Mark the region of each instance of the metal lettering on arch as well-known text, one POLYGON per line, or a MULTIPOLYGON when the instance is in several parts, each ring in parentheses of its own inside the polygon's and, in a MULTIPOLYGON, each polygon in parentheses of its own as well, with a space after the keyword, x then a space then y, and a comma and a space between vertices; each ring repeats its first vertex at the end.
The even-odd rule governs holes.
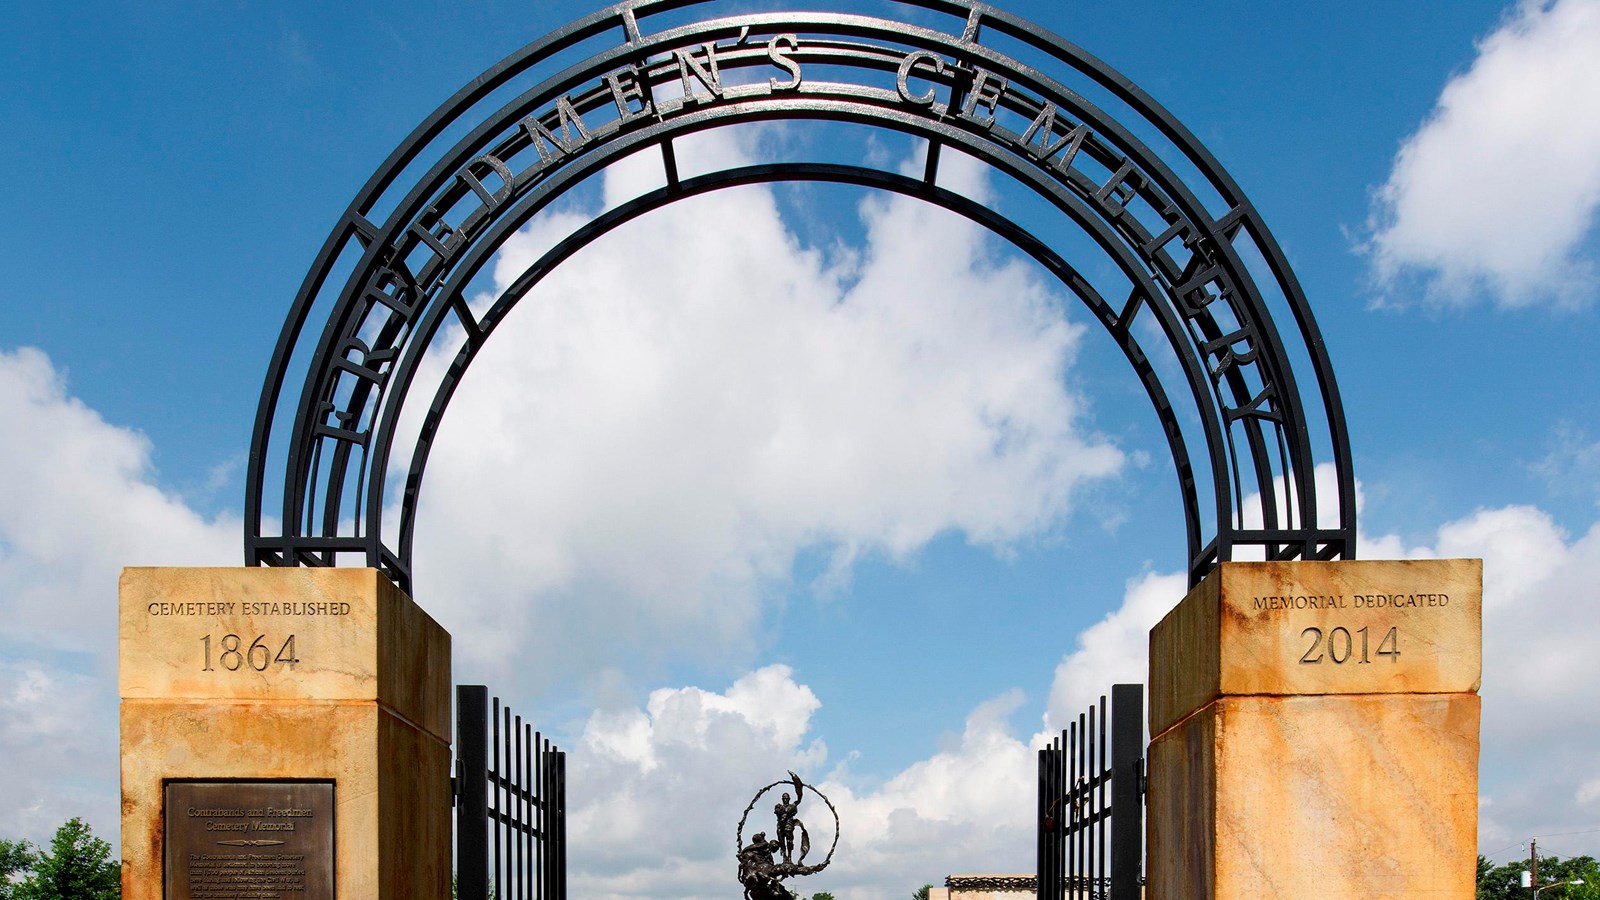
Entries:
POLYGON ((261 396, 248 471, 245 550, 250 565, 372 565, 409 590, 417 501, 430 450, 459 379, 510 309, 552 269, 589 242, 630 220, 679 199, 737 186, 803 181, 843 184, 906 194, 966 216, 1031 256, 1086 306, 1117 343, 1142 383, 1167 438, 1183 503, 1190 582, 1232 558, 1352 558, 1356 545, 1354 481, 1341 402, 1319 331, 1284 255, 1239 187, 1181 124, 1136 86, 1079 47, 990 5, 963 0, 899 0, 911 22, 843 13, 714 13, 726 0, 632 0, 580 19, 513 54, 457 93, 413 132, 364 186, 320 251, 285 322, 261 396), (892 130, 926 142, 926 168, 919 178, 865 166, 782 159, 685 178, 679 176, 673 142, 698 131, 773 119, 851 123, 892 130), (664 185, 595 217, 539 259, 480 315, 467 306, 463 292, 515 230, 612 162, 641 150, 658 155, 664 185), (1055 229, 1030 229, 939 183, 941 153, 948 148, 972 155, 1043 199, 1060 218, 1055 229), (1052 240, 1068 233, 1088 238, 1115 275, 1114 294, 1093 282, 1052 240), (439 382, 419 385, 419 364, 432 341, 460 333, 452 365, 439 382), (421 403, 420 428, 401 443, 401 415, 421 403), (281 506, 265 495, 282 471, 281 506), (1173 363, 1160 365, 1146 350, 1157 344, 1173 363), (685 10, 706 15, 685 25, 685 10))

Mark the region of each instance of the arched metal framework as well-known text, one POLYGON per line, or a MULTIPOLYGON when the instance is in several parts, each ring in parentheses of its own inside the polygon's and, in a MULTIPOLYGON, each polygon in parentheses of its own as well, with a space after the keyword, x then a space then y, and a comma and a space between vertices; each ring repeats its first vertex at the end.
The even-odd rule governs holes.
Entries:
POLYGON ((740 13, 683 22, 721 0, 631 0, 578 20, 513 54, 458 92, 415 130, 368 181, 324 244, 285 322, 261 396, 248 471, 245 550, 250 565, 373 565, 409 591, 417 499, 430 450, 458 380, 510 309, 560 262, 617 226, 679 199, 737 186, 802 181, 855 185, 919 198, 976 221, 1036 260, 1099 319, 1138 375, 1165 432, 1182 495, 1191 583, 1223 559, 1353 557, 1355 548, 1354 480, 1340 398, 1317 326, 1280 248, 1238 186, 1183 126, 1139 88, 1082 49, 995 7, 963 0, 902 0, 909 22, 838 13, 740 13), (921 179, 861 165, 783 160, 680 178, 674 142, 705 129, 775 119, 854 123, 904 133, 927 144, 921 179), (598 215, 544 255, 479 315, 464 294, 514 231, 611 163, 641 151, 659 154, 663 186, 598 215), (1028 230, 993 208, 940 184, 941 152, 949 148, 978 158, 1046 201, 1060 228, 1028 230), (461 337, 410 443, 400 446, 402 416, 425 354, 448 336, 461 337), (1128 294, 1107 297, 1055 245, 1067 230, 1090 239, 1128 294), (410 457, 403 486, 389 483, 396 452, 410 457), (267 515, 267 491, 282 488, 281 514, 267 515), (1287 344, 1273 312, 1291 319, 1296 344, 1287 344), (1318 494, 1318 465, 1333 476, 1318 494), (1164 345, 1152 358, 1141 341, 1164 345), (320 333, 305 328, 326 314, 320 333))

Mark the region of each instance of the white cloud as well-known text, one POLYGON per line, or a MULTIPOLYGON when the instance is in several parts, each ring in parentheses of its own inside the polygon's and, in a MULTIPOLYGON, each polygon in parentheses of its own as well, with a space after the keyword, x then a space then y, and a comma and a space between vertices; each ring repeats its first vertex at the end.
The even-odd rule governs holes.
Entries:
MULTIPOLYGON (((475 362, 452 404, 429 466, 418 529, 417 592, 455 633, 469 661, 484 663, 522 649, 569 673, 640 664, 664 657, 748 661, 764 600, 786 585, 800 551, 819 550, 834 561, 820 588, 847 580, 852 562, 865 554, 906 561, 939 534, 954 532, 998 551, 1060 526, 1080 484, 1118 472, 1123 454, 1087 428, 1082 399, 1063 383, 1084 329, 1065 320, 1062 302, 1033 268, 994 255, 982 232, 965 220, 908 199, 872 197, 859 205, 868 240, 860 255, 835 258, 796 243, 767 188, 744 188, 675 203, 602 239, 560 267, 512 313, 475 362)), ((580 219, 554 213, 507 246, 494 277, 502 288, 580 219)), ((607 177, 607 203, 652 185, 655 176, 642 162, 607 177)), ((724 138, 701 149, 720 166, 738 161, 746 151, 724 138)), ((984 183, 975 166, 964 177, 979 191, 984 183)))
POLYGON ((1044 721, 1044 738, 1059 731, 1110 690, 1112 683, 1148 683, 1148 633, 1188 592, 1187 577, 1182 573, 1166 574, 1149 572, 1128 581, 1121 606, 1081 633, 1077 639, 1077 649, 1063 658, 1056 668, 1044 721))
POLYGON ((66 392, 65 380, 42 351, 24 348, 0 356, 0 461, 0 569, 0 634, 50 644, 60 650, 82 650, 85 639, 103 639, 115 633, 117 579, 121 566, 219 564, 238 562, 241 530, 237 519, 223 517, 209 522, 194 513, 180 498, 155 486, 147 437, 113 425, 66 392))
POLYGON ((113 838, 118 831, 115 643, 118 574, 124 565, 223 565, 239 562, 240 522, 230 516, 207 521, 154 483, 148 440, 141 434, 112 425, 67 392, 65 380, 42 351, 24 348, 0 354, 0 501, 0 758, 8 762, 0 778, 0 836, 40 840, 69 815, 84 815, 102 837, 113 838))
POLYGON ((1591 749, 1600 741, 1600 706, 1593 697, 1600 679, 1600 599, 1593 586, 1600 582, 1600 522, 1578 539, 1569 539, 1545 512, 1531 507, 1514 506, 1480 511, 1440 528, 1433 546, 1413 549, 1408 555, 1484 558, 1485 582, 1483 706, 1481 775, 1484 806, 1494 809, 1480 821, 1480 846, 1489 851, 1532 835, 1594 827, 1594 812, 1584 795, 1584 786, 1600 782, 1600 766, 1591 749))
POLYGON ((1484 633, 1480 847, 1490 851, 1533 835, 1595 827, 1593 802, 1600 779, 1600 763, 1591 749, 1600 743, 1600 703, 1595 703, 1594 688, 1600 681, 1600 593, 1600 522, 1574 541, 1544 511, 1527 505, 1481 510, 1440 527, 1431 546, 1408 546, 1398 535, 1362 536, 1363 558, 1482 558, 1484 562, 1484 633))
POLYGON ((1013 735, 1006 723, 1025 698, 1015 689, 978 706, 968 717, 958 743, 908 767, 876 790, 852 791, 846 779, 826 782, 849 829, 840 844, 842 896, 897 897, 927 882, 938 883, 947 874, 967 872, 1021 872, 1033 869, 1033 816, 1037 775, 1037 748, 1013 735))
MULTIPOLYGON (((755 790, 793 770, 820 787, 836 805, 843 827, 833 864, 802 887, 855 897, 893 897, 949 873, 996 864, 1019 871, 1030 865, 1034 751, 1008 732, 1006 721, 1023 699, 1015 690, 978 707, 969 717, 958 744, 916 763, 877 789, 860 788, 841 764, 824 774, 828 748, 809 732, 820 701, 786 666, 770 666, 743 676, 724 693, 688 688, 655 690, 645 707, 593 713, 570 760, 570 797, 584 799, 571 818, 574 894, 589 897, 705 897, 732 890, 734 828, 755 790)), ((815 863, 833 840, 833 824, 826 808, 814 798, 802 803, 801 818, 812 833, 815 863)), ((762 830, 771 832, 773 795, 751 810, 744 838, 762 830)))
POLYGON ((1388 181, 1375 193, 1368 250, 1381 290, 1393 294, 1402 275, 1421 275, 1434 302, 1463 303, 1482 291, 1507 308, 1543 303, 1573 305, 1593 300, 1594 258, 1585 238, 1591 235, 1600 198, 1600 118, 1588 113, 1600 106, 1600 3, 1595 0, 1523 0, 1497 30, 1481 41, 1472 67, 1449 80, 1425 124, 1402 144, 1388 181))
POLYGON ((113 842, 119 830, 117 798, 118 766, 115 687, 106 676, 81 675, 34 659, 18 662, 0 661, 0 754, 6 761, 5 773, 0 774, 0 833, 13 840, 26 839, 40 845, 68 816, 83 816, 101 837, 113 842))

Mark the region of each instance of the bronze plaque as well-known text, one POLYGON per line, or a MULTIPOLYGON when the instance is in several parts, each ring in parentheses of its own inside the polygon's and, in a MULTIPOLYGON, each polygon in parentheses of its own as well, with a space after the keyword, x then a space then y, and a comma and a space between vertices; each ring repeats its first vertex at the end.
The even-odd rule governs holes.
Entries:
POLYGON ((323 782, 255 781, 251 782, 168 782, 165 787, 165 897, 169 900, 332 900, 334 896, 334 784, 323 782))

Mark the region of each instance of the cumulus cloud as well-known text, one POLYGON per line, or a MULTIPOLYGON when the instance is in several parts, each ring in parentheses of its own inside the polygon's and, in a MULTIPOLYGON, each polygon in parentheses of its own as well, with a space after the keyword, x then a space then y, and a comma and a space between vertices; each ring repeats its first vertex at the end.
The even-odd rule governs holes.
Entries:
MULTIPOLYGON (((870 196, 856 207, 867 237, 859 253, 831 253, 804 246, 787 230, 771 190, 746 187, 679 202, 617 230, 562 266, 520 304, 478 357, 453 402, 429 466, 418 530, 417 588, 480 663, 522 647, 566 671, 587 671, 674 654, 704 660, 747 659, 765 601, 786 586, 802 550, 832 559, 819 590, 846 583, 853 562, 865 555, 907 561, 936 536, 953 532, 998 551, 1061 526, 1080 485, 1118 472, 1124 456, 1085 422, 1085 403, 1065 382, 1084 328, 1064 319, 1064 304, 1034 269, 996 253, 985 235, 966 221, 911 200, 870 196)), ((493 275, 501 289, 584 217, 549 214, 507 246, 493 275)), ((679 156, 688 169, 739 162, 749 152, 725 137, 679 156)), ((606 204, 649 186, 650 168, 641 164, 607 174, 606 204)), ((975 163, 963 176, 950 166, 976 192, 985 188, 975 163)), ((430 362, 436 376, 448 361, 442 353, 430 362)))
POLYGON ((1380 290, 1393 296, 1404 276, 1417 276, 1434 302, 1462 303, 1484 293, 1505 308, 1540 304, 1575 305, 1593 300, 1595 270, 1591 238, 1600 194, 1600 119, 1585 112, 1600 107, 1600 2, 1591 0, 1523 0, 1495 31, 1481 41, 1471 67, 1450 79, 1425 123, 1401 145, 1387 182, 1375 192, 1368 250, 1380 290))
POLYGON ((570 797, 582 799, 570 818, 575 892, 583 896, 690 896, 711 893, 720 882, 731 882, 732 829, 749 798, 748 792, 792 769, 809 775, 821 766, 827 755, 825 744, 809 735, 811 717, 821 703, 785 666, 771 666, 745 675, 722 693, 691 687, 654 690, 645 707, 597 711, 590 716, 569 764, 570 797))
POLYGON ((1480 822, 1480 846, 1490 850, 1532 835, 1594 827, 1594 784, 1600 784, 1600 766, 1591 750, 1600 740, 1600 706, 1593 702, 1593 686, 1600 682, 1600 603, 1592 588, 1600 574, 1600 522, 1573 540, 1543 511, 1526 505, 1482 510, 1441 527, 1431 546, 1407 548, 1406 556, 1479 557, 1484 559, 1484 654, 1481 786, 1487 811, 1480 822))
POLYGON ((1545 511, 1525 504, 1482 510, 1440 526, 1431 542, 1415 546, 1392 534, 1360 536, 1363 559, 1478 558, 1484 559, 1484 633, 1480 846, 1488 851, 1534 834, 1593 827, 1600 768, 1591 750, 1600 740, 1600 706, 1593 702, 1593 686, 1600 683, 1600 602, 1592 589, 1600 575, 1600 522, 1574 540, 1545 511))
MULTIPOLYGON (((822 702, 784 666, 769 666, 745 675, 721 693, 693 687, 653 691, 644 707, 594 712, 570 761, 570 796, 584 800, 571 819, 574 893, 598 898, 715 896, 733 887, 733 829, 755 789, 793 769, 828 795, 844 824, 834 864, 806 887, 856 897, 888 897, 951 872, 995 865, 1020 871, 1029 866, 1034 755, 1029 746, 1009 733, 1006 722, 1023 698, 1011 691, 973 710, 957 743, 913 765, 878 788, 861 788, 842 764, 829 769, 827 745, 811 733, 811 721, 822 702)), ((832 843, 835 828, 826 807, 814 798, 802 803, 801 818, 811 833, 816 861, 832 843)), ((776 791, 751 810, 744 838, 771 827, 776 791)))
POLYGON ((205 519, 155 482, 149 442, 142 434, 111 424, 68 393, 66 380, 42 351, 24 348, 0 354, 0 470, 0 617, 0 758, 8 762, 0 781, 0 835, 40 840, 69 815, 85 815, 101 835, 115 835, 118 827, 115 644, 118 574, 123 565, 224 565, 238 562, 240 523, 236 518, 205 519))
POLYGON ((1148 572, 1127 582, 1123 604, 1077 636, 1076 649, 1064 657, 1056 667, 1044 720, 1044 736, 1057 733, 1117 683, 1147 683, 1149 654, 1148 633, 1189 591, 1185 574, 1148 572))

